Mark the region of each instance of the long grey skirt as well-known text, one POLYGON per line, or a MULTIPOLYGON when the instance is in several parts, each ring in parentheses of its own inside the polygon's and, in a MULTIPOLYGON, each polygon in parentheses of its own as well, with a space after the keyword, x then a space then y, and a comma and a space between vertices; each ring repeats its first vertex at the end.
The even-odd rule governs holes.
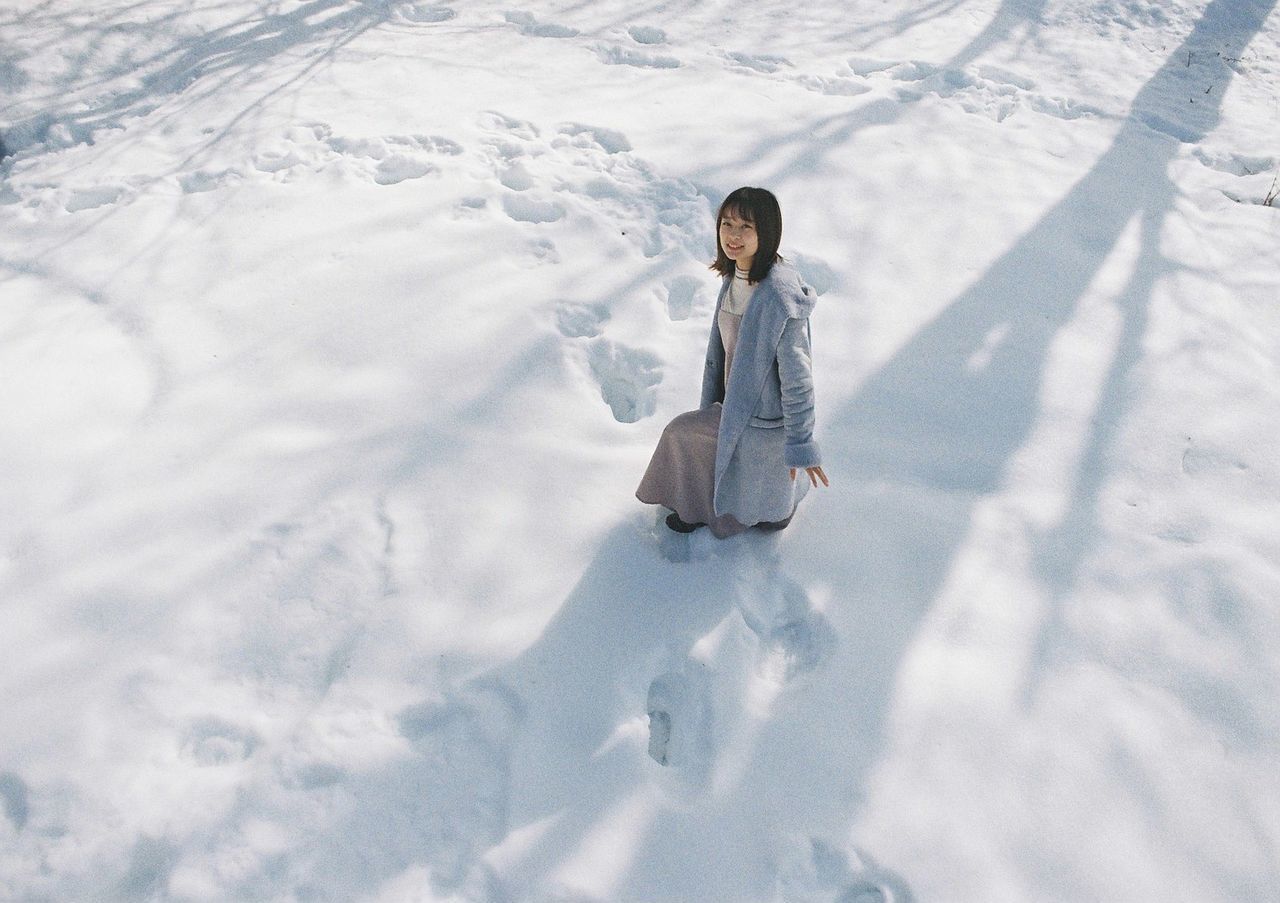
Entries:
POLYGON ((714 474, 717 441, 722 409, 718 402, 707 408, 680 414, 671 421, 664 430, 636 494, 637 498, 644 503, 662 505, 676 512, 680 519, 691 524, 706 524, 715 536, 724 538, 741 533, 749 528, 731 515, 717 516, 714 510, 714 474))
MULTIPOLYGON (((716 454, 723 405, 718 402, 706 408, 680 414, 666 426, 635 496, 642 502, 670 507, 687 524, 706 524, 719 539, 739 534, 754 524, 775 529, 787 526, 809 485, 808 479, 791 480, 784 462, 785 435, 781 430, 748 426, 740 437, 732 464, 725 474, 727 497, 736 499, 743 509, 718 517, 714 508, 716 454)), ((731 373, 742 316, 721 308, 717 316, 724 344, 726 375, 731 373)))
POLYGON ((775 529, 787 526, 808 486, 808 479, 790 480, 783 462, 782 430, 747 428, 736 452, 752 460, 758 465, 747 469, 757 479, 770 481, 767 492, 734 494, 739 497, 756 495, 766 504, 750 506, 753 510, 734 512, 750 518, 745 524, 732 514, 716 515, 714 508, 716 446, 722 410, 720 402, 706 408, 677 415, 665 428, 635 495, 641 502, 668 507, 689 524, 706 524, 716 537, 725 538, 741 533, 754 525, 775 529))

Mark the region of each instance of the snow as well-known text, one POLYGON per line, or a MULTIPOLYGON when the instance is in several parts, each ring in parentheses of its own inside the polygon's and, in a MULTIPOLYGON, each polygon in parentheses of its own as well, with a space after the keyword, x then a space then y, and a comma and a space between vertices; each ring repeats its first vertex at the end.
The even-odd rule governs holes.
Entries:
POLYGON ((1280 166, 1280 16, 1273 0, 950 0, 932 3, 468 4, 375 0, 17 1, 0 19, 0 551, 0 898, 18 900, 706 901, 1264 901, 1280 886, 1280 466, 1272 448, 1280 426, 1280 210, 1261 204, 1280 166), (632 494, 664 423, 696 403, 715 280, 709 272, 714 204, 742 183, 773 188, 787 217, 783 250, 821 295, 813 321, 819 428, 831 488, 812 492, 788 530, 726 539, 672 536, 632 494))

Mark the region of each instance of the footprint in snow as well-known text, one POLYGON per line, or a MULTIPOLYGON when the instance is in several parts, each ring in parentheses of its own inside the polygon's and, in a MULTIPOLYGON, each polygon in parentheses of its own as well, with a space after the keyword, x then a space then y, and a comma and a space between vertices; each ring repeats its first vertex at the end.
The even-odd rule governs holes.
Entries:
POLYGON ((486 198, 478 196, 465 196, 459 200, 457 205, 454 210, 454 218, 460 218, 477 216, 488 207, 488 202, 486 198))
POLYGON ((632 151, 632 146, 624 134, 615 130, 573 122, 561 124, 558 130, 560 134, 568 137, 574 146, 586 148, 599 148, 609 155, 632 151))
POLYGON ((843 76, 829 77, 810 75, 804 75, 797 78, 799 84, 809 90, 818 93, 833 96, 855 96, 872 91, 871 87, 856 77, 847 77, 843 76))
POLYGON ((1036 94, 1031 94, 1026 97, 1026 102, 1032 110, 1041 114, 1068 121, 1083 118, 1106 118, 1108 114, 1101 108, 1068 98, 1048 97, 1036 94))
POLYGON ((889 70, 890 74, 902 81, 914 82, 914 87, 897 89, 896 96, 903 102, 917 102, 929 94, 945 100, 954 98, 958 106, 967 113, 986 115, 999 123, 1017 111, 1019 86, 1003 82, 993 82, 963 70, 949 69, 938 69, 929 64, 914 62, 889 70))
POLYGON ((526 191, 534 186, 534 179, 526 167, 517 160, 500 173, 499 180, 502 185, 514 191, 526 191))
POLYGON ((1034 80, 994 65, 984 64, 977 67, 977 74, 980 78, 995 84, 1009 85, 1025 91, 1033 90, 1037 85, 1034 80))
POLYGON ((702 280, 685 275, 675 277, 666 284, 666 305, 668 317, 673 321, 682 321, 688 319, 692 314, 703 284, 702 280))
POLYGON ((892 78, 898 81, 920 81, 940 71, 936 65, 923 61, 904 61, 892 65, 885 71, 892 78))
POLYGON ((1273 171, 1279 162, 1276 157, 1247 155, 1232 153, 1215 153, 1196 146, 1191 153, 1205 167, 1230 175, 1240 177, 1252 176, 1273 171))
MULTIPOLYGON (((324 123, 310 123, 292 127, 284 133, 281 145, 261 151, 249 161, 253 171, 270 176, 274 181, 289 182, 334 166, 382 185, 394 185, 407 180, 420 178, 442 171, 431 159, 441 156, 457 156, 463 153, 463 146, 448 138, 437 135, 416 134, 357 137, 335 135, 331 127, 324 123)), ((218 171, 199 171, 183 174, 178 180, 183 192, 190 193, 213 191, 241 178, 242 174, 238 169, 218 171)))
POLYGON ((829 658, 837 643, 836 634, 828 619, 814 607, 804 587, 784 574, 777 559, 768 552, 763 558, 747 561, 735 583, 736 602, 743 621, 760 642, 758 670, 775 684, 783 684, 816 669, 829 658))
POLYGON ((1205 167, 1241 180, 1249 180, 1242 182, 1234 180, 1225 184, 1219 182, 1217 189, 1222 195, 1234 203, 1273 206, 1275 184, 1270 174, 1277 167, 1275 158, 1234 154, 1211 154, 1200 148, 1195 148, 1192 155, 1205 167), (1252 178, 1262 173, 1268 174, 1259 179, 1252 178))
POLYGON ((64 206, 67 212, 72 213, 117 203, 124 196, 125 190, 121 185, 108 185, 89 188, 77 189, 73 191, 64 206))
MULTIPOLYGON (((808 73, 782 76, 785 80, 799 85, 809 91, 830 96, 849 97, 869 93, 872 89, 863 74, 856 71, 838 73, 832 76, 825 76, 808 73)), ((739 52, 730 52, 723 55, 732 69, 768 75, 776 75, 794 67, 793 63, 785 57, 763 54, 751 54, 739 52)))
POLYGON ((918 102, 930 96, 950 100, 965 112, 988 117, 1000 123, 1024 106, 1036 112, 1065 120, 1107 115, 1101 109, 1069 99, 1046 96, 1035 92, 1036 83, 1033 79, 994 65, 984 64, 963 69, 942 68, 932 63, 917 60, 895 61, 856 57, 848 60, 848 67, 857 76, 875 79, 887 79, 899 85, 891 90, 894 97, 904 103, 918 102))
POLYGON ((27 824, 30 816, 29 791, 26 782, 17 774, 10 772, 0 772, 0 799, 3 803, 4 814, 17 831, 21 831, 27 824))
POLYGON ((504 211, 512 220, 536 224, 556 222, 564 218, 567 210, 558 202, 530 197, 523 194, 503 196, 502 202, 504 211))
POLYGON ((775 625, 762 638, 761 672, 778 683, 785 683, 815 670, 829 657, 836 643, 836 634, 828 619, 819 612, 810 612, 775 625))
POLYGON ((424 160, 403 154, 393 154, 379 161, 374 174, 374 181, 381 185, 394 185, 406 180, 420 178, 432 173, 439 172, 439 168, 424 160))
POLYGON ((1242 473, 1250 470, 1249 464, 1228 450, 1197 443, 1189 439, 1181 459, 1181 469, 1184 474, 1191 477, 1206 476, 1221 474, 1242 473))
POLYGON ((324 142, 331 152, 358 171, 367 172, 374 182, 381 185, 394 185, 407 180, 419 178, 442 171, 427 158, 433 154, 459 155, 463 149, 457 143, 439 136, 425 135, 392 135, 383 137, 353 138, 338 136, 327 136, 324 142))
POLYGON ((247 576, 255 590, 243 606, 241 634, 228 637, 224 649, 225 667, 270 687, 274 693, 288 687, 310 695, 322 695, 345 676, 365 631, 370 614, 391 588, 393 522, 374 499, 337 500, 296 522, 279 523, 267 528, 254 545, 247 576))
POLYGON ((792 63, 784 57, 760 54, 752 54, 737 52, 726 53, 726 58, 737 68, 741 68, 761 73, 769 74, 774 73, 785 67, 793 67, 792 63))
POLYGON ((653 680, 648 688, 646 709, 649 731, 647 750, 649 757, 658 764, 678 771, 686 781, 705 777, 714 758, 712 754, 712 715, 706 678, 699 665, 687 662, 684 668, 663 673, 653 680))
POLYGON ((707 223, 708 198, 686 180, 661 177, 650 164, 634 155, 625 133, 605 127, 578 122, 559 123, 557 133, 544 141, 537 125, 489 110, 479 118, 479 125, 491 134, 484 141, 495 176, 511 193, 502 198, 503 209, 513 220, 536 223, 556 222, 567 215, 566 206, 558 199, 568 194, 583 200, 582 216, 606 218, 621 236, 638 245, 646 258, 681 250, 700 261, 715 240, 707 223))
POLYGON ((453 156, 461 155, 464 151, 463 147, 457 142, 444 136, 434 135, 418 135, 413 137, 423 149, 446 155, 453 156))
POLYGON ((232 183, 240 181, 240 174, 232 169, 217 171, 202 170, 184 174, 178 177, 178 183, 184 193, 191 194, 210 192, 232 183))
POLYGON ((527 36, 551 38, 567 38, 576 36, 580 33, 576 29, 551 23, 540 23, 531 13, 524 11, 510 11, 504 14, 505 20, 519 29, 520 33, 527 36))
POLYGON ((137 838, 130 856, 129 867, 117 886, 113 898, 136 900, 160 898, 164 893, 180 857, 180 852, 169 840, 142 835, 137 838))
POLYGON ((622 423, 633 423, 652 415, 656 409, 656 388, 662 381, 661 361, 652 353, 615 343, 606 339, 598 339, 589 352, 589 366, 599 385, 602 398, 609 407, 615 419, 622 423))
POLYGON ((414 705, 399 713, 399 731, 421 757, 423 767, 416 773, 411 791, 424 808, 417 825, 425 852, 432 866, 432 882, 447 890, 462 885, 479 864, 481 855, 506 835, 509 816, 510 749, 524 716, 524 703, 510 687, 493 679, 477 682, 441 701, 414 705))
POLYGON ((637 68, 656 69, 671 69, 680 68, 681 64, 679 60, 669 55, 644 52, 631 48, 613 45, 599 45, 594 49, 598 59, 606 65, 625 65, 637 68))
POLYGON ((207 767, 232 764, 249 758, 260 743, 254 732, 236 726, 217 718, 210 717, 196 721, 186 729, 181 747, 183 754, 200 766, 207 767))
POLYGON ((527 247, 533 265, 544 264, 554 264, 559 263, 561 259, 557 247, 551 239, 541 238, 530 242, 527 247))
POLYGON ((437 4, 410 3, 399 5, 396 9, 396 13, 402 20, 419 24, 426 24, 447 21, 456 17, 456 11, 449 7, 437 4))
POLYGON ((865 57, 855 57, 849 59, 846 64, 851 72, 860 76, 867 76, 888 70, 899 64, 897 61, 865 57))
POLYGON ((869 856, 855 848, 847 851, 814 836, 799 843, 781 869, 776 882, 778 896, 790 903, 914 903, 915 898, 905 881, 897 874, 879 865, 869 856))
POLYGON ((649 26, 630 26, 627 30, 629 36, 637 43, 647 45, 663 44, 667 42, 667 35, 662 29, 649 26))
POLYGON ((532 140, 540 137, 540 132, 534 124, 528 121, 511 117, 496 111, 487 111, 481 115, 479 122, 482 127, 497 132, 509 133, 513 137, 524 140, 532 140))
POLYGON ((255 157, 252 164, 258 171, 272 174, 284 172, 307 163, 306 159, 295 149, 287 149, 267 151, 255 157))
POLYGON ((495 111, 487 111, 479 117, 479 126, 491 134, 482 142, 487 155, 498 179, 504 186, 517 191, 525 191, 533 186, 533 179, 526 162, 532 157, 543 152, 539 140, 541 131, 532 123, 514 118, 495 111))
POLYGON ((563 336, 570 338, 599 336, 605 322, 611 317, 608 308, 602 304, 586 304, 565 302, 556 309, 556 325, 563 336))

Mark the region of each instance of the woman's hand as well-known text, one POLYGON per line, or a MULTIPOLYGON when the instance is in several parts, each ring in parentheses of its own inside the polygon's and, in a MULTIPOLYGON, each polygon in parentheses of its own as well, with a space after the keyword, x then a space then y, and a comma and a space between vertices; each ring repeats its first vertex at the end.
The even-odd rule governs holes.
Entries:
MULTIPOLYGON (((823 486, 829 487, 829 481, 821 466, 806 467, 805 469, 813 487, 816 487, 820 479, 823 486)), ((790 477, 793 482, 796 478, 797 468, 790 468, 790 477)))

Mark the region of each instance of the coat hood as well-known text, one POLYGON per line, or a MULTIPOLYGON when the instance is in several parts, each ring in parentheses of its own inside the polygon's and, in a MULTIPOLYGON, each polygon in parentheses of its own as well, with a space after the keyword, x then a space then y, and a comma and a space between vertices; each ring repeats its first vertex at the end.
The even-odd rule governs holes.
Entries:
POLYGON ((779 261, 772 268, 761 284, 771 286, 785 309, 789 318, 808 318, 816 306, 817 294, 812 287, 806 285, 797 270, 789 264, 779 261))

